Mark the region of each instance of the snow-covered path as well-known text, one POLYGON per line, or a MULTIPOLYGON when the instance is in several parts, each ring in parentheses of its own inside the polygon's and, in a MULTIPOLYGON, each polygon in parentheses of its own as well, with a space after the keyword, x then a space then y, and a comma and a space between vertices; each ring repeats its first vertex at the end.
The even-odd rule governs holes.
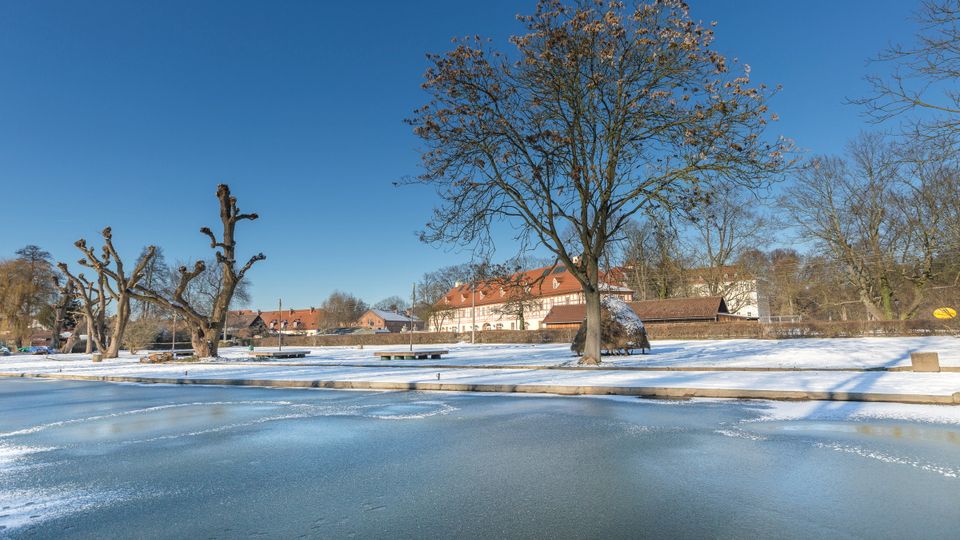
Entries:
POLYGON ((291 362, 242 362, 249 354, 240 348, 222 351, 228 362, 210 363, 141 364, 131 355, 94 364, 84 355, 61 355, 48 358, 22 355, 0 358, 0 373, 10 376, 39 376, 143 382, 167 382, 349 388, 496 391, 566 393, 611 393, 631 395, 684 395, 710 397, 758 397, 812 399, 864 399, 945 403, 960 400, 960 372, 939 373, 836 371, 696 371, 697 367, 817 369, 903 367, 909 364, 909 352, 920 350, 938 350, 943 366, 960 366, 960 339, 940 337, 936 338, 881 338, 771 341, 755 340, 655 342, 653 355, 608 358, 608 367, 642 366, 683 368, 687 371, 626 371, 600 368, 583 370, 537 368, 576 364, 565 345, 449 345, 450 354, 441 361, 446 368, 422 367, 439 361, 394 361, 378 363, 372 353, 377 350, 402 350, 402 347, 356 348, 313 348, 307 358, 291 362))

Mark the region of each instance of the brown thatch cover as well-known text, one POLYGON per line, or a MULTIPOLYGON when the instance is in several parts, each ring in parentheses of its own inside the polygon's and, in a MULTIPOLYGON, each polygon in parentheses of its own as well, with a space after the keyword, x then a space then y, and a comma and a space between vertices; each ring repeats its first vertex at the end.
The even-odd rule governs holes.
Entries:
MULTIPOLYGON (((604 297, 601 301, 601 348, 611 354, 629 354, 631 349, 639 349, 645 354, 646 350, 651 348, 643 323, 625 301, 615 297, 604 297)), ((577 354, 582 355, 584 350, 587 325, 585 319, 581 324, 570 349, 577 354)))
MULTIPOLYGON (((697 298, 680 298, 632 302, 628 304, 645 323, 675 321, 679 320, 692 321, 698 320, 707 321, 716 321, 719 314, 725 314, 729 313, 723 297, 699 297, 697 298)), ((580 324, 585 318, 586 310, 584 304, 555 305, 543 320, 543 324, 547 325, 566 324, 580 324)))

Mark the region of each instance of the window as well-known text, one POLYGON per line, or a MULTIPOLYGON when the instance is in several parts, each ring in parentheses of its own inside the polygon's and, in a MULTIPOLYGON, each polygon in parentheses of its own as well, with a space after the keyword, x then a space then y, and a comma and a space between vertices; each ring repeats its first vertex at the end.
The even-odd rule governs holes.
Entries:
POLYGON ((553 278, 552 283, 552 285, 553 289, 557 289, 559 287, 560 283, 560 282, 557 278, 553 278))

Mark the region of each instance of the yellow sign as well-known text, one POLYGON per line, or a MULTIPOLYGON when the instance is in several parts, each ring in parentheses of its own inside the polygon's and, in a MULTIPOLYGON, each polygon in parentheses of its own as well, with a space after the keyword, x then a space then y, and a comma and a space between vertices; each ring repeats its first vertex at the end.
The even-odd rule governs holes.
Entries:
POLYGON ((948 307, 942 307, 932 311, 935 318, 942 319, 952 319, 957 316, 957 312, 955 309, 948 307))

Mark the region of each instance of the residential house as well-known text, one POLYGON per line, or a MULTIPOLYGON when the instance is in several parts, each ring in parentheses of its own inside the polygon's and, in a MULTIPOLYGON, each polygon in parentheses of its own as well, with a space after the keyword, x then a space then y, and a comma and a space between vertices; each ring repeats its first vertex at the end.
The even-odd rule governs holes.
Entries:
MULTIPOLYGON (((542 321, 549 311, 556 306, 585 303, 585 298, 580 284, 563 265, 553 265, 518 273, 501 280, 491 280, 470 284, 458 284, 444 295, 437 307, 442 309, 446 316, 432 318, 430 331, 468 332, 472 330, 509 329, 513 330, 543 328, 542 321), (520 327, 520 311, 523 316, 523 328, 520 327)), ((632 300, 632 291, 625 287, 607 283, 600 283, 604 294, 615 295, 626 301, 632 300)))
POLYGON ((280 332, 290 335, 317 335, 321 330, 321 326, 323 310, 311 307, 307 309, 291 309, 280 311, 263 311, 243 310, 230 312, 241 315, 258 314, 268 331, 273 333, 280 332))
POLYGON ((422 331, 425 326, 423 321, 416 317, 395 311, 376 309, 370 309, 361 316, 356 323, 356 326, 367 329, 371 329, 375 331, 383 331, 394 332, 408 331, 412 328, 415 331, 422 331))
POLYGON ((688 288, 691 296, 700 297, 719 295, 723 296, 732 314, 765 321, 769 319, 770 314, 768 297, 766 293, 766 283, 763 279, 732 266, 726 266, 718 268, 702 268, 687 270, 688 288))
MULTIPOLYGON (((733 266, 726 266, 715 268, 706 267, 684 270, 678 280, 684 282, 674 285, 683 297, 706 297, 723 296, 731 314, 766 321, 770 317, 766 283, 764 279, 733 266)), ((607 275, 611 282, 623 286, 629 286, 627 277, 633 267, 628 265, 612 269, 607 275)))
POLYGON ((255 311, 232 311, 228 313, 225 323, 225 333, 228 337, 241 338, 248 338, 264 336, 268 334, 269 330, 263 320, 260 313, 255 311))

